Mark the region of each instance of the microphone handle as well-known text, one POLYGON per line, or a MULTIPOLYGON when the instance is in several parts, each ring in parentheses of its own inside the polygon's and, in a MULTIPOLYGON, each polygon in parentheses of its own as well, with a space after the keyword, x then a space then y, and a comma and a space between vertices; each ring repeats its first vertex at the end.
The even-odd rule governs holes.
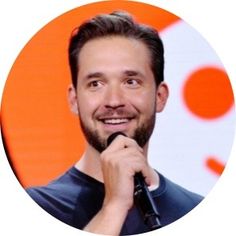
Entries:
POLYGON ((134 200, 135 204, 139 210, 144 220, 144 222, 152 231, 161 227, 161 224, 159 218, 160 216, 157 209, 149 190, 146 184, 143 176, 141 172, 139 172, 135 174, 134 179, 134 200))

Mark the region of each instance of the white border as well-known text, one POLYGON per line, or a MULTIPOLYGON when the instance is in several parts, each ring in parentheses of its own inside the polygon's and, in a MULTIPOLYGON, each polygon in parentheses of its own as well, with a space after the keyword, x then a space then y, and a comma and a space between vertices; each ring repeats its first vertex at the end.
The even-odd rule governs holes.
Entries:
MULTIPOLYGON (((35 1, 25 0, 9 0, 0 2, 0 29, 1 33, 0 42, 0 90, 2 94, 5 81, 13 63, 22 48, 37 31, 53 19, 63 13, 74 8, 94 1, 72 0, 68 1, 48 0, 35 1)), ((149 3, 153 5, 159 6, 179 16, 195 28, 210 44, 215 49, 217 54, 221 59, 229 75, 234 91, 236 91, 236 77, 235 62, 236 48, 235 44, 236 40, 236 36, 234 24, 236 16, 234 11, 235 5, 233 0, 216 1, 206 0, 157 0, 153 1, 148 0, 139 2, 149 3)), ((46 213, 33 202, 22 189, 11 170, 7 161, 2 145, 0 145, 1 152, 0 163, 0 184, 1 188, 0 201, 0 235, 32 235, 36 236, 47 235, 65 235, 70 236, 88 233, 81 232, 60 222, 46 213)), ((236 153, 236 145, 234 141, 233 149, 227 165, 226 170, 214 188, 204 201, 193 211, 176 222, 158 231, 157 235, 179 235, 183 236, 192 235, 232 235, 236 232, 235 225, 235 221, 236 203, 235 205, 236 194, 234 181, 236 174, 236 162, 234 157, 236 153)))

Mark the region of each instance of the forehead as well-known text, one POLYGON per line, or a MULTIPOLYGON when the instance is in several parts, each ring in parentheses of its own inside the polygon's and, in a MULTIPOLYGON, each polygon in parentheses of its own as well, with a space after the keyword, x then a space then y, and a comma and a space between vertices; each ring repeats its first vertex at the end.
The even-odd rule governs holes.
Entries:
POLYGON ((81 81, 87 81, 88 78, 91 78, 90 74, 97 77, 111 78, 122 78, 128 75, 130 76, 130 72, 132 72, 132 76, 139 76, 146 79, 146 81, 156 81, 152 70, 150 53, 148 47, 141 41, 136 39, 118 36, 110 36, 101 38, 93 39, 87 42, 82 48, 79 54, 78 63, 78 67, 77 82, 81 81))
POLYGON ((128 37, 120 36, 107 36, 105 37, 96 38, 90 40, 84 44, 80 51, 78 60, 80 65, 86 60, 103 60, 112 58, 116 58, 120 59, 129 60, 129 59, 135 62, 139 62, 150 63, 150 52, 146 44, 140 40, 128 37))

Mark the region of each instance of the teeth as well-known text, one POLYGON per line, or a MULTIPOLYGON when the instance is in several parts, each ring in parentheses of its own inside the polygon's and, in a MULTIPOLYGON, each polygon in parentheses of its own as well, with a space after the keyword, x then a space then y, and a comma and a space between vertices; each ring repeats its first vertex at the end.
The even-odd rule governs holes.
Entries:
POLYGON ((128 121, 128 119, 126 118, 116 118, 112 119, 108 119, 104 120, 104 123, 107 124, 114 124, 127 123, 128 121))

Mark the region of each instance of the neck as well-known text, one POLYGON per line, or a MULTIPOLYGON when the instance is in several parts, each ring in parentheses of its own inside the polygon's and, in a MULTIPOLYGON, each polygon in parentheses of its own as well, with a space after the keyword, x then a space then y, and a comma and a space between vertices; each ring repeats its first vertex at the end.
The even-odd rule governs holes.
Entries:
POLYGON ((88 145, 84 153, 80 159, 75 165, 75 167, 84 173, 88 175, 101 182, 103 182, 103 177, 101 167, 100 154, 98 151, 88 144, 88 145))

